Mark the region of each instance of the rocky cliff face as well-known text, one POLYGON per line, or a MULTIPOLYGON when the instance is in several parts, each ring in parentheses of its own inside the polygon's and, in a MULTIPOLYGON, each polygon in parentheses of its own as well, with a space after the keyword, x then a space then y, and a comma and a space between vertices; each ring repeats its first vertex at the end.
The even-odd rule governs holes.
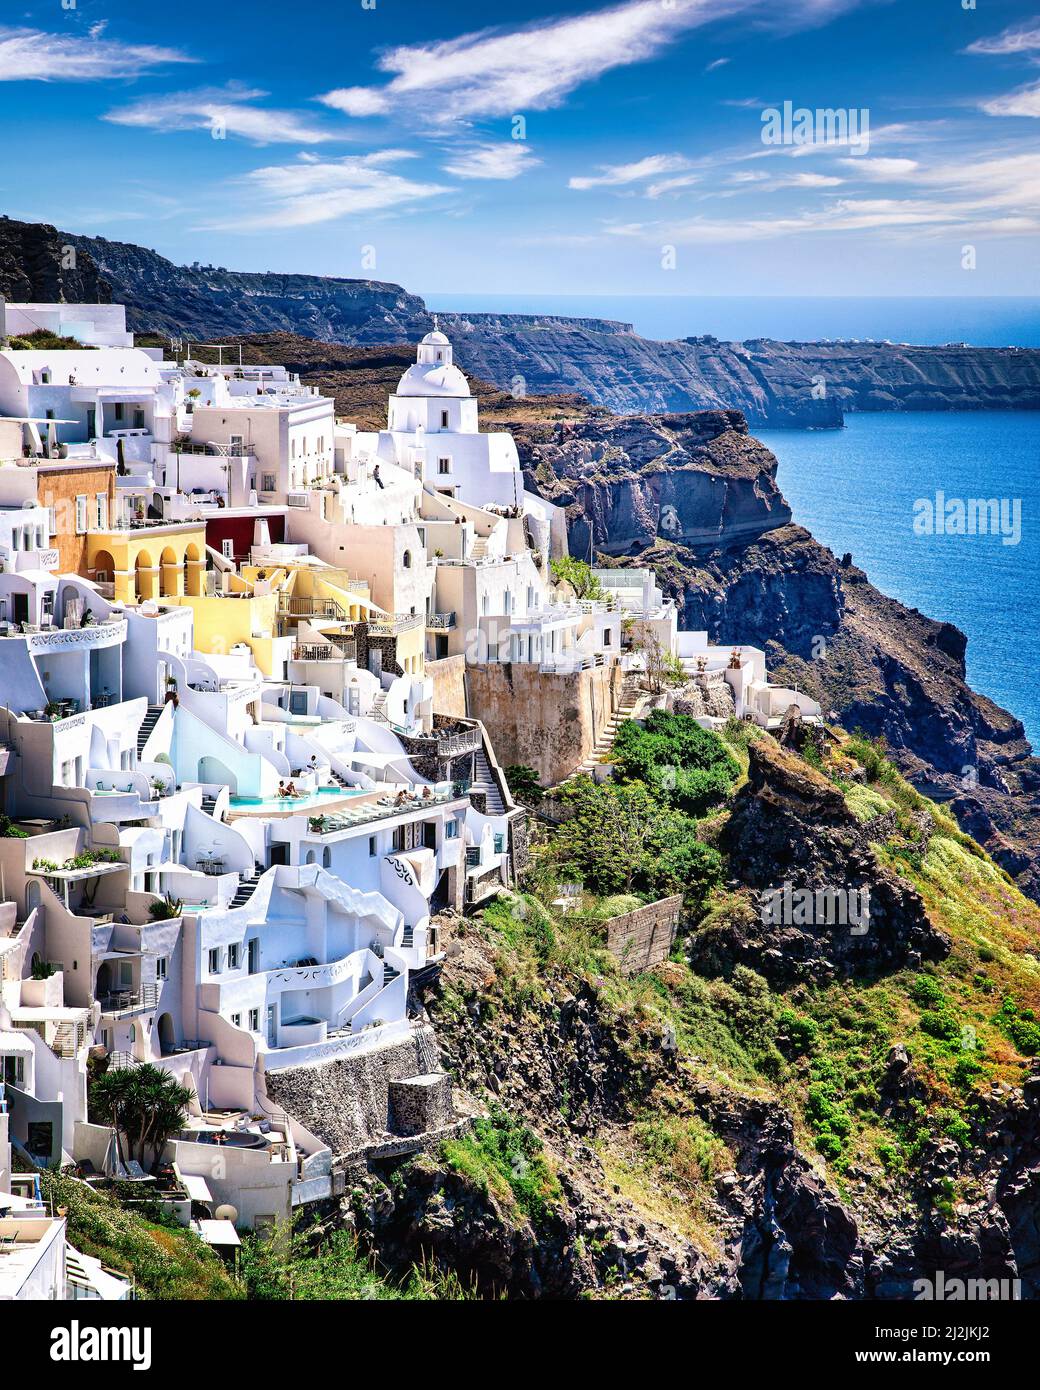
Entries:
POLYGON ((49 225, 26 223, 0 216, 0 297, 17 302, 76 302, 111 303, 111 289, 89 252, 73 246, 72 239, 49 225))
POLYGON ((682 627, 704 630, 722 645, 745 641, 765 649, 773 677, 804 689, 846 728, 884 736, 902 768, 923 789, 949 803, 964 828, 983 843, 1031 896, 1040 899, 1040 761, 1033 757, 1020 722, 965 683, 965 634, 883 596, 848 559, 840 560, 796 524, 776 483, 776 460, 733 413, 713 412, 692 416, 515 425, 516 437, 530 486, 567 509, 572 551, 582 557, 596 551, 624 563, 651 565, 680 606, 682 627))
MULTIPOLYGON (((762 339, 733 344, 708 336, 661 342, 640 337, 629 324, 609 320, 526 315, 442 314, 439 320, 455 339, 457 359, 464 369, 503 391, 547 395, 580 393, 586 400, 619 412, 675 412, 738 409, 754 427, 837 427, 845 410, 1040 409, 1040 350, 846 343, 786 343, 762 339)), ((5 272, 0 261, 0 291, 13 298, 113 300, 127 304, 131 330, 201 338, 264 333, 291 333, 332 344, 365 345, 415 340, 434 324, 422 300, 391 283, 300 274, 239 272, 211 266, 178 266, 145 247, 8 220, 0 238, 8 246, 5 272), (85 261, 81 279, 61 274, 57 246, 70 244, 85 261)))
POLYGON ((328 342, 382 343, 419 337, 432 323, 421 300, 392 283, 297 274, 236 272, 213 266, 178 266, 154 252, 137 245, 69 235, 66 239, 94 261, 113 288, 113 299, 126 304, 131 331, 205 338, 261 332, 292 332, 328 342))
POLYGON ((629 325, 598 320, 533 319, 520 316, 441 315, 441 323, 454 339, 458 360, 480 377, 502 388, 554 393, 577 391, 591 401, 618 411, 670 412, 730 408, 741 410, 752 426, 828 428, 840 425, 845 410, 1040 409, 1040 350, 845 343, 787 343, 763 339, 732 343, 705 336, 664 343, 639 337, 629 325))

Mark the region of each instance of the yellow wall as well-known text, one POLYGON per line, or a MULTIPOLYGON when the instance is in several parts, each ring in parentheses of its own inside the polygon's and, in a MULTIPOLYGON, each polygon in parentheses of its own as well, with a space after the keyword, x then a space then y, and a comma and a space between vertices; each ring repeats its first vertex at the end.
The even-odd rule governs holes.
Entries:
POLYGON ((201 653, 227 654, 235 644, 244 643, 250 648, 257 666, 266 675, 272 675, 272 640, 275 630, 277 607, 277 595, 270 594, 257 597, 230 598, 221 596, 183 596, 171 601, 194 609, 194 648, 201 653), (265 634, 255 638, 254 633, 265 634))
POLYGON ((92 532, 87 536, 87 567, 90 572, 104 571, 114 573, 114 599, 133 604, 148 599, 159 601, 174 601, 183 594, 186 581, 189 589, 203 587, 206 547, 204 527, 172 530, 165 528, 92 532))

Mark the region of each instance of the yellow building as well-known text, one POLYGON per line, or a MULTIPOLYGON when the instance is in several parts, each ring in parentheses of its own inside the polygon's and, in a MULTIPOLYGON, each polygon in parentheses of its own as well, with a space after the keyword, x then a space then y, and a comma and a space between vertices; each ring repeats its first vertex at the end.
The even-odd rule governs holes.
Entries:
POLYGON ((112 584, 112 598, 130 604, 151 600, 171 600, 183 595, 198 595, 205 591, 206 538, 204 526, 195 522, 93 531, 87 536, 87 577, 103 585, 112 584))
POLYGON ((243 585, 240 590, 221 595, 185 594, 173 597, 168 602, 191 607, 194 615, 194 647, 198 652, 224 656, 236 645, 243 644, 249 647, 257 667, 264 675, 271 676, 274 666, 273 657, 279 599, 273 591, 257 595, 249 591, 249 586, 243 585))

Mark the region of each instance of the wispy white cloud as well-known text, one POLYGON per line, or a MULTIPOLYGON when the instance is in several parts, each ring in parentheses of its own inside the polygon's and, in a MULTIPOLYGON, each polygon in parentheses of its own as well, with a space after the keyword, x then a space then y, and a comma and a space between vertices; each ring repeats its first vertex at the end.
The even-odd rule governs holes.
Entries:
POLYGON ((105 25, 94 25, 87 36, 55 34, 35 29, 0 25, 0 81, 90 81, 134 78, 155 68, 194 60, 177 50, 162 46, 127 44, 103 38, 105 25))
POLYGON ((519 141, 502 141, 498 142, 479 142, 459 148, 442 167, 443 171, 458 178, 474 180, 512 180, 540 163, 529 146, 519 141))
POLYGON ((1022 86, 1008 93, 981 103, 981 109, 988 114, 998 116, 1040 117, 1040 80, 1022 86))
POLYGON ((340 88, 319 98, 327 105, 355 116, 387 114, 404 102, 420 104, 424 115, 433 121, 505 115, 559 106, 573 89, 613 69, 651 59, 683 33, 762 3, 756 0, 633 0, 604 9, 555 19, 510 31, 482 30, 450 40, 394 48, 383 54, 377 66, 392 78, 387 85, 340 88))
POLYGON ((921 168, 918 161, 909 158, 891 157, 861 157, 842 158, 839 162, 845 167, 858 173, 867 179, 879 181, 895 180, 910 178, 921 168))
POLYGON ((600 187, 612 187, 628 185, 667 174, 677 173, 688 168, 690 162, 680 155, 659 154, 645 157, 640 160, 620 165, 601 165, 599 174, 571 177, 568 182, 568 188, 583 191, 600 187))
POLYGON ((679 192, 700 182, 701 178, 699 174, 688 172, 650 184, 646 189, 646 196, 651 199, 656 199, 671 193, 679 192))
POLYGON ((293 163, 257 168, 235 182, 248 196, 234 202, 231 216, 205 225, 204 230, 243 231, 310 226, 361 214, 385 212, 450 191, 446 186, 412 180, 388 167, 414 157, 413 151, 390 149, 367 155, 326 159, 302 153, 293 163))
POLYGON ((964 51, 971 54, 992 55, 1010 55, 1040 50, 1040 18, 1034 18, 1021 24, 1007 27, 997 35, 977 40, 968 46, 964 51))
POLYGON ((731 60, 727 57, 720 57, 708 63, 704 69, 705 73, 714 71, 728 64, 731 60))
MULTIPOLYGON (((757 214, 721 218, 702 215, 613 225, 606 228, 612 235, 639 238, 653 243, 700 244, 773 240, 794 235, 872 231, 896 235, 910 231, 916 235, 955 231, 1018 236, 1040 229, 1040 153, 951 160, 926 168, 912 161, 847 159, 841 164, 867 180, 886 178, 911 184, 902 197, 827 196, 825 186, 812 183, 826 195, 819 206, 802 208, 766 218, 757 214)), ((755 182, 746 186, 756 194, 783 186, 783 181, 755 182)))
POLYGON ((234 84, 221 88, 210 88, 146 98, 131 105, 109 111, 104 119, 117 124, 166 132, 201 129, 218 130, 261 144, 278 143, 314 144, 350 138, 345 132, 332 131, 291 111, 263 108, 250 104, 269 95, 265 91, 234 84))

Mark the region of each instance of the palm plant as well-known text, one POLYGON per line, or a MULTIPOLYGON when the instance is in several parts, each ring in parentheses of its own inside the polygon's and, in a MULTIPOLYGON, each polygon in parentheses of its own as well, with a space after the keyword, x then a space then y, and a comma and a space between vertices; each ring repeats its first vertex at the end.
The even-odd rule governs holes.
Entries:
POLYGON ((193 1094, 190 1089, 181 1085, 167 1072, 150 1064, 108 1071, 95 1080, 91 1089, 91 1108, 96 1116, 108 1119, 116 1133, 120 1161, 135 1158, 144 1166, 150 1150, 152 1167, 158 1161, 168 1140, 182 1128, 185 1112, 193 1094))

